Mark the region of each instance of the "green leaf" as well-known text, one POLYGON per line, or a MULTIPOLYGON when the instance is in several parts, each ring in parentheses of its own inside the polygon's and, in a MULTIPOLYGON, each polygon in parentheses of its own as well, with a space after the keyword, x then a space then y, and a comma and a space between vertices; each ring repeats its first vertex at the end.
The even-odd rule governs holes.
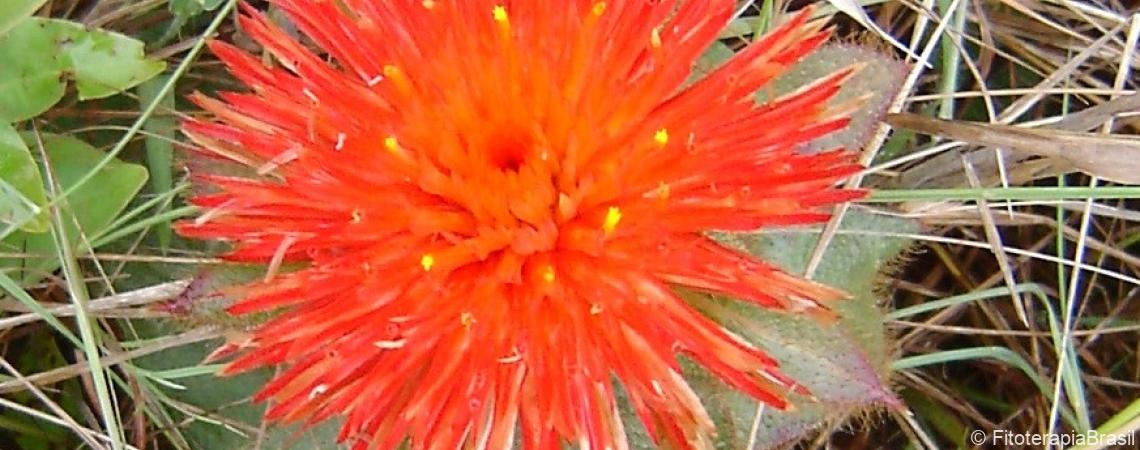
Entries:
MULTIPOLYGON (((266 449, 315 450, 337 450, 336 440, 340 426, 339 420, 331 420, 311 429, 301 430, 296 427, 267 424, 259 445, 257 430, 262 426, 263 404, 252 404, 251 398, 269 379, 271 371, 263 370, 231 377, 219 377, 213 374, 208 374, 170 380, 184 389, 165 389, 165 395, 199 408, 209 413, 204 420, 197 418, 180 431, 192 448, 208 448, 212 450, 248 450, 256 447, 266 449)), ((175 370, 194 367, 219 343, 215 342, 207 345, 194 345, 178 347, 138 362, 149 370, 175 370)), ((169 330, 157 331, 166 335, 169 330)))
POLYGON ((834 43, 825 45, 803 58, 782 75, 772 82, 772 89, 763 89, 756 94, 759 101, 766 101, 773 92, 776 96, 792 92, 825 76, 854 65, 861 65, 860 70, 851 79, 844 83, 838 93, 829 102, 830 106, 864 97, 864 102, 851 115, 851 123, 845 128, 817 139, 804 146, 805 151, 816 151, 842 147, 852 150, 859 150, 865 145, 884 116, 891 102, 900 89, 908 71, 907 65, 891 55, 867 46, 843 43, 834 43))
MULTIPOLYGON (((850 211, 816 273, 816 280, 847 291, 853 298, 832 305, 842 318, 834 325, 824 325, 805 317, 760 309, 734 300, 699 294, 688 295, 694 305, 717 321, 763 349, 780 362, 782 371, 809 389, 816 398, 793 397, 794 410, 762 409, 755 436, 752 432, 758 404, 745 395, 728 387, 695 365, 685 364, 685 375, 716 422, 718 431, 717 449, 745 449, 753 441, 756 449, 766 449, 798 441, 806 434, 826 423, 845 420, 878 407, 900 405, 888 382, 892 358, 875 281, 882 268, 911 242, 906 239, 844 234, 842 230, 862 230, 914 232, 916 225, 911 221, 850 211)), ((776 231, 763 233, 717 236, 722 242, 772 261, 792 273, 802 273, 818 236, 816 232, 794 231, 776 231)), ((636 419, 626 415, 635 449, 653 449, 636 419)))
MULTIPOLYGON (((115 160, 99 171, 93 179, 60 204, 60 212, 69 216, 65 219, 71 247, 77 251, 85 251, 84 238, 100 233, 123 210, 139 191, 148 178, 147 170, 140 165, 127 163, 115 160)), ((0 251, 31 253, 38 256, 18 259, 0 259, 0 270, 15 270, 13 277, 25 284, 34 283, 59 267, 53 236, 48 233, 33 234, 16 231, 0 242, 0 251)), ((50 167, 61 186, 66 189, 73 185, 103 158, 104 154, 82 141, 66 136, 43 134, 42 138, 45 151, 50 162, 50 167)), ((34 136, 24 135, 31 147, 36 145, 34 136)))
POLYGON ((41 209, 46 203, 46 195, 40 173, 27 147, 14 128, 6 122, 0 122, 0 224, 19 223, 30 217, 35 216, 20 228, 26 232, 39 233, 48 230, 48 217, 41 209))
POLYGON ((120 34, 101 30, 88 30, 81 24, 63 20, 32 17, 22 21, 6 35, 0 38, 0 67, 0 120, 12 122, 29 119, 45 111, 60 100, 64 94, 67 78, 75 79, 80 100, 107 97, 132 87, 160 73, 165 67, 165 63, 144 57, 142 42, 120 34))
POLYGON ((170 11, 178 17, 190 18, 206 11, 212 11, 219 7, 226 0, 170 0, 168 6, 170 11))
MULTIPOLYGON (((804 317, 787 315, 749 307, 738 302, 728 304, 739 313, 730 317, 721 317, 722 323, 739 331, 746 338, 761 345, 780 361, 786 373, 809 388, 818 401, 803 398, 795 399, 795 412, 764 410, 756 438, 757 448, 770 448, 799 438, 814 427, 831 420, 843 420, 877 406, 899 404, 887 383, 893 358, 888 340, 876 282, 882 269, 911 243, 909 239, 844 234, 842 230, 869 230, 880 232, 915 233, 918 227, 913 221, 850 211, 816 272, 815 280, 846 290, 853 298, 833 305, 842 318, 834 326, 825 326, 804 317)), ((737 245, 778 264, 793 273, 802 273, 819 237, 817 233, 775 232, 732 237, 737 245)), ((739 395, 724 400, 739 403, 739 395)), ((753 417, 744 417, 750 426, 753 417)))
POLYGON ((183 28, 194 19, 206 11, 213 11, 223 4, 226 0, 169 0, 168 5, 168 9, 174 17, 167 24, 161 34, 154 38, 148 40, 152 46, 162 45, 177 37, 183 28))
MULTIPOLYGON (((258 429, 263 426, 264 405, 252 403, 251 399, 270 377, 272 370, 267 369, 230 377, 217 376, 202 364, 203 359, 222 344, 219 340, 181 346, 135 360, 131 363, 144 369, 152 384, 165 387, 158 391, 165 397, 200 408, 205 414, 199 417, 181 417, 175 421, 183 424, 179 431, 193 449, 228 450, 251 450, 257 445, 258 429)), ((191 297, 193 321, 199 321, 233 330, 245 328, 264 319, 234 318, 223 311, 229 300, 207 295, 230 286, 239 286, 263 278, 266 268, 261 264, 231 265, 218 269, 189 268, 185 265, 147 262, 130 263, 127 272, 133 276, 117 283, 118 288, 128 290, 176 279, 192 277, 203 297, 191 297)), ((259 448, 266 449, 314 450, 337 450, 336 440, 341 424, 335 419, 308 430, 277 424, 265 424, 265 433, 259 448)), ((178 323, 139 320, 133 327, 146 337, 162 337, 184 332, 178 323)), ((172 407, 169 412, 176 414, 184 408, 172 407)))
POLYGON ((4 0, 0 5, 0 36, 4 35, 24 19, 30 16, 37 11, 47 0, 4 0))
POLYGON ((166 67, 164 62, 145 58, 143 42, 119 34, 102 31, 86 32, 79 23, 56 21, 61 36, 69 36, 74 40, 63 47, 70 58, 71 66, 81 100, 107 97, 139 84, 161 73, 166 67))
POLYGON ((737 18, 730 21, 726 27, 722 30, 718 36, 718 39, 744 39, 745 36, 753 33, 753 27, 749 20, 753 18, 737 18))
MULTIPOLYGON (((791 93, 821 78, 853 65, 858 65, 862 67, 851 79, 844 83, 838 93, 829 101, 829 105, 838 105, 863 97, 863 102, 858 109, 851 114, 851 123, 843 129, 829 134, 804 145, 802 150, 810 152, 842 147, 856 151, 865 145, 879 124, 906 77, 908 69, 905 63, 890 55, 867 46, 843 43, 825 44, 799 61, 765 87, 756 93, 756 98, 759 103, 769 102, 782 95, 791 93)), ((732 58, 736 53, 723 41, 716 41, 708 48, 694 64, 692 80, 705 76, 732 58)))
POLYGON ((0 121, 9 122, 21 121, 35 116, 45 111, 60 100, 64 96, 65 86, 63 76, 66 65, 53 35, 36 20, 29 19, 24 21, 0 38, 0 75, 0 121))
POLYGON ((734 56, 735 52, 726 44, 720 41, 716 41, 710 47, 705 50, 695 63, 692 75, 690 80, 697 80, 707 75, 726 62, 734 56))

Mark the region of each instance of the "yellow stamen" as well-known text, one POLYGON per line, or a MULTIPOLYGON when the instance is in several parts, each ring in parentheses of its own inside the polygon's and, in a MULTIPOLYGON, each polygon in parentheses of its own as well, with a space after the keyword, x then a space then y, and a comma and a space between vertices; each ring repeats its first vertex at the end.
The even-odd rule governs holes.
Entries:
POLYGON ((351 213, 351 223, 357 224, 361 222, 363 219, 364 212, 359 209, 354 209, 351 213))
POLYGON ((398 66, 389 64, 382 67, 382 72, 384 77, 393 83, 400 92, 406 95, 411 91, 412 86, 407 77, 398 66))
POLYGON ((553 267, 547 266, 543 273, 543 280, 549 283, 553 283, 556 277, 556 274, 553 267))
POLYGON ((600 2, 595 2, 592 8, 592 14, 596 16, 601 16, 605 12, 607 5, 604 1, 598 1, 600 2))
POLYGON ((435 6, 435 1, 431 0, 423 0, 422 2, 422 6, 426 9, 430 10, 434 8, 435 6))
POLYGON ((501 5, 497 5, 493 7, 492 14, 493 18, 496 22, 503 23, 507 23, 509 20, 509 16, 505 6, 501 5))
POLYGON ((426 254, 421 257, 420 263, 422 267, 425 272, 431 270, 435 263, 435 259, 433 255, 429 254, 426 254))
POLYGON ((662 45, 662 39, 660 33, 660 28, 658 27, 652 30, 650 38, 650 43, 653 49, 659 49, 662 45))
POLYGON ((383 75, 388 78, 393 78, 397 77, 401 74, 401 70, 396 66, 391 64, 383 66, 382 71, 383 75))
POLYGON ((474 315, 470 312, 466 312, 461 313, 460 320, 461 325, 466 328, 470 328, 475 321, 474 315))
POLYGON ((669 140, 669 134, 666 128, 662 128, 657 130, 654 136, 654 140, 660 145, 663 146, 667 144, 669 140))
POLYGON ((659 185, 657 189, 657 194, 658 198, 664 200, 668 199, 670 193, 670 189, 669 185, 663 182, 659 182, 659 185))
POLYGON ((384 144, 385 148, 391 152, 395 152, 399 151, 401 147, 398 140, 395 136, 390 136, 384 139, 384 144))
POLYGON ((613 233, 622 217, 622 214, 620 210, 617 206, 612 206, 608 208, 603 225, 603 230, 607 236, 613 233))

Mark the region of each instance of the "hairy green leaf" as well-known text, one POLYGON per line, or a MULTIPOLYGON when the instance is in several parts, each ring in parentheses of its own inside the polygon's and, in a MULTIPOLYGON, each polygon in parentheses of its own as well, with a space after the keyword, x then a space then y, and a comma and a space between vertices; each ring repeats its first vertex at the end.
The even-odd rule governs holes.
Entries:
POLYGON ((841 147, 851 150, 859 150, 865 145, 883 118, 891 102, 898 92, 907 73, 907 67, 905 63, 886 53, 867 46, 841 43, 825 45, 805 57, 772 83, 772 90, 762 89, 757 95, 760 100, 768 100, 770 93, 781 94, 789 93, 825 76, 851 66, 859 66, 859 71, 843 85, 837 94, 829 101, 829 105, 839 105, 854 101, 863 100, 850 115, 851 121, 846 128, 819 138, 803 146, 803 150, 811 152, 841 147))
MULTIPOLYGON (((883 267, 910 243, 908 239, 851 235, 841 232, 832 243, 817 273, 816 280, 847 291, 853 298, 832 305, 842 318, 833 325, 820 324, 809 318, 760 309, 734 300, 701 294, 688 295, 694 305, 717 321, 763 349, 780 362, 782 371, 809 389, 815 398, 792 397, 793 409, 786 411, 758 407, 757 403, 748 396, 730 388, 695 365, 685 364, 685 375, 716 422, 718 430, 717 449, 767 449, 794 442, 826 423, 841 421, 879 407, 900 405, 888 382, 892 354, 876 289, 876 279, 883 267)), ((819 233, 797 230, 759 233, 717 236, 722 242, 772 261, 793 273, 802 273, 819 233)), ((871 215, 852 211, 847 216, 840 230, 863 230, 913 232, 916 226, 912 221, 871 215)), ((626 412, 626 424, 635 448, 646 450, 654 448, 637 419, 626 412)))

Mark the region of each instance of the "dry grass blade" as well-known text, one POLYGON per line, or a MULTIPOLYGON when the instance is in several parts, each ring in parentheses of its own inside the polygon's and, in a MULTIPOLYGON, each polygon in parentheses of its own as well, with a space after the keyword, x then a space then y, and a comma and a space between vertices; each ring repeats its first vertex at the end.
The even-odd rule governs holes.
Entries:
MULTIPOLYGON (((988 205, 984 200, 979 200, 978 205, 978 211, 983 223, 986 237, 992 246, 995 257, 1007 286, 1015 286, 1017 283, 1002 241, 1001 235, 996 225, 988 205)), ((1032 328, 1020 294, 1011 289, 1010 293, 1012 302, 1019 318, 1026 327, 1032 328)), ((980 187, 980 182, 974 169, 967 159, 963 158, 963 165, 972 187, 980 187)))
MULTIPOLYGON (((150 345, 127 352, 117 354, 102 358, 101 362, 103 367, 107 367, 129 361, 142 356, 181 346, 216 338, 222 333, 215 327, 202 327, 181 334, 163 337, 155 340, 150 345)), ((26 389, 26 383, 31 382, 38 386, 49 385, 90 372, 90 365, 86 363, 77 363, 30 375, 23 380, 16 380, 0 383, 0 394, 22 391, 26 389)))
POLYGON ((78 424, 61 406, 50 398, 41 390, 32 383, 21 373, 6 360, 0 357, 0 366, 17 381, 24 384, 28 390, 54 414, 64 423, 93 450, 104 450, 108 447, 105 446, 96 439, 97 433, 87 429, 78 424))
MULTIPOLYGON (((169 299, 176 296, 185 289, 190 280, 184 280, 166 283, 102 298, 91 300, 87 307, 89 312, 99 312, 122 308, 127 308, 169 299)), ((0 319, 0 330, 34 322, 42 319, 41 315, 34 313, 27 313, 11 317, 0 319)), ((54 316, 73 316, 75 312, 75 305, 66 305, 47 310, 54 316)), ((0 309, 22 311, 27 311, 26 307, 13 302, 10 306, 0 302, 0 309)))
POLYGON ((1108 101, 1068 115, 1049 127, 1053 129, 1075 131, 1086 131, 1101 126, 1105 123, 1112 120, 1123 113, 1140 111, 1140 94, 1135 93, 1115 98, 1108 101))
POLYGON ((911 114, 891 114, 886 120, 894 126, 961 141, 975 145, 1001 148, 1037 156, 1059 159, 1081 171, 1103 179, 1128 184, 1140 184, 1140 140, 1123 137, 1061 130, 1034 129, 998 124, 989 124, 933 119, 911 114))

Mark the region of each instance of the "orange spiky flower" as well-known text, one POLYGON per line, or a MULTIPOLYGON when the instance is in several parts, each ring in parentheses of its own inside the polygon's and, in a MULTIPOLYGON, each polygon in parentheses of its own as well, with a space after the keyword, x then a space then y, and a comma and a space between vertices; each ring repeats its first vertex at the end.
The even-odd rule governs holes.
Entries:
POLYGON ((259 177, 198 176, 215 190, 192 199, 207 212, 198 220, 178 227, 184 236, 233 242, 233 260, 267 262, 271 273, 228 310, 234 314, 273 311, 279 313, 258 328, 225 373, 279 365, 283 369, 256 397, 271 402, 266 419, 314 423, 336 416, 344 419, 341 437, 359 448, 393 449, 409 438, 412 449, 509 449, 517 439, 524 449, 558 449, 565 440, 585 449, 629 448, 615 404, 615 379, 654 440, 677 449, 711 448, 712 421, 681 374, 676 355, 685 355, 728 384, 773 407, 786 408, 786 395, 807 391, 779 372, 776 361, 698 312, 675 294, 674 286, 729 295, 760 306, 829 317, 825 302, 843 295, 718 244, 702 233, 815 222, 829 217, 819 208, 862 195, 833 185, 858 168, 849 152, 797 153, 797 145, 845 126, 844 112, 825 104, 853 70, 844 70, 765 105, 754 105, 753 94, 829 36, 805 10, 698 81, 688 82, 694 62, 731 18, 734 0, 567 0, 276 0, 303 32, 329 53, 319 57, 252 9, 240 21, 245 30, 277 58, 277 68, 220 41, 210 46, 252 92, 195 98, 216 120, 186 122, 184 131, 205 151, 257 169, 259 177), (273 276, 286 261, 308 263, 299 271, 273 276))

